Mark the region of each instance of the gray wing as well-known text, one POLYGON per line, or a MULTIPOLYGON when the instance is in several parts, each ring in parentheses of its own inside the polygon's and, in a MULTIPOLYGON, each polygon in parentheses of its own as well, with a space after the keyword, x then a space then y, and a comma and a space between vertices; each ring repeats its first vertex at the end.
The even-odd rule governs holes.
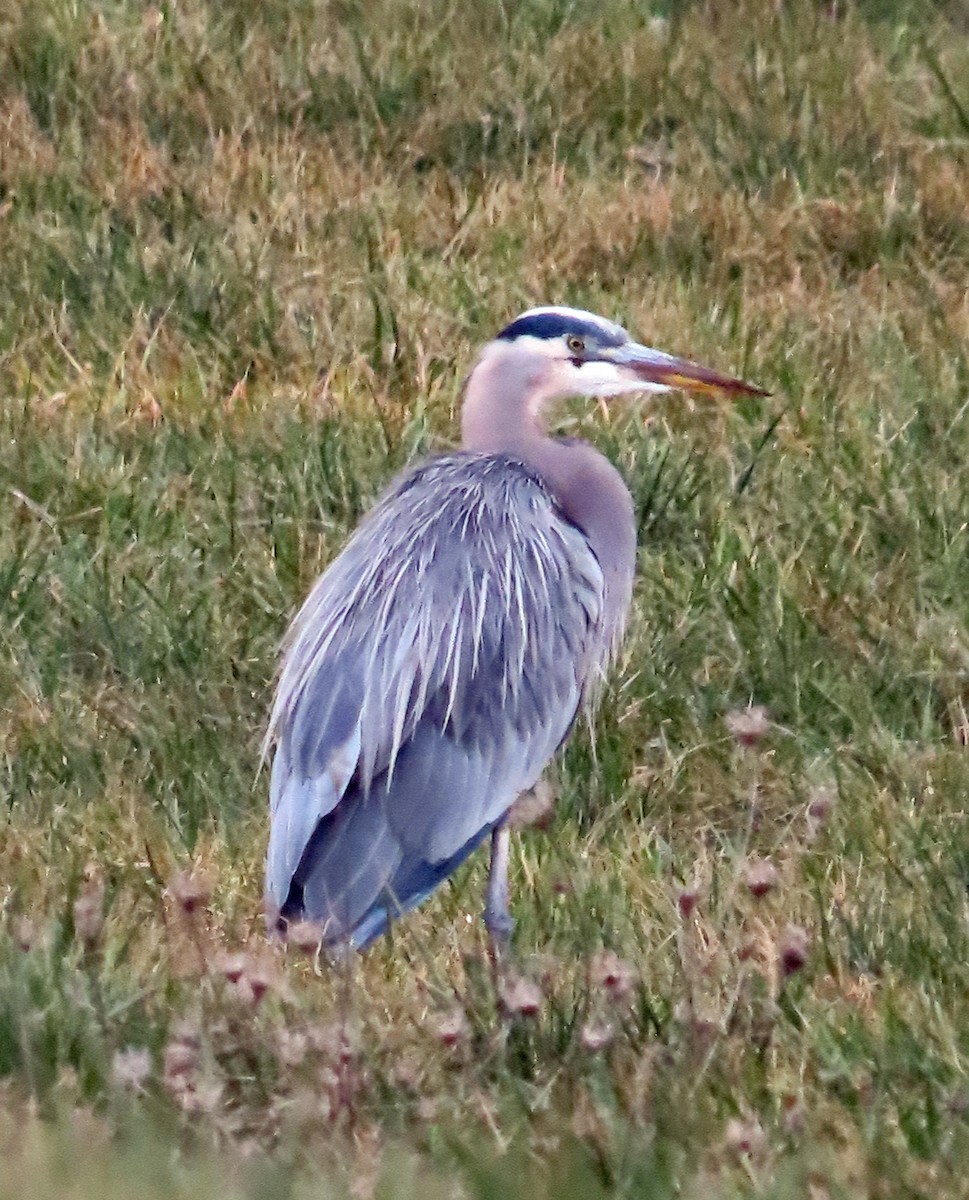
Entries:
POLYGON ((327 922, 328 938, 351 937, 368 923, 379 933, 389 894, 398 911, 420 901, 502 816, 521 791, 533 785, 571 725, 585 690, 604 659, 602 573, 582 533, 564 519, 540 481, 519 463, 502 457, 460 454, 434 460, 407 477, 387 494, 314 587, 291 631, 269 730, 277 742, 271 781, 271 827, 267 866, 267 902, 277 912, 327 922))

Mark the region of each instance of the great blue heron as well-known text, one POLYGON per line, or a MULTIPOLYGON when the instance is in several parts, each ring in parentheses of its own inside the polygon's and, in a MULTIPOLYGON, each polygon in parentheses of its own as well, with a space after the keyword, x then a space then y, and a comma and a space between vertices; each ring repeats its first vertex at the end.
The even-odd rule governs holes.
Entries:
POLYGON ((423 901, 490 834, 493 844, 484 921, 498 944, 509 934, 507 813, 520 794, 535 785, 619 645, 631 598, 636 546, 632 499, 615 467, 590 444, 547 436, 543 420, 550 403, 569 396, 603 397, 684 388, 708 392, 764 394, 748 384, 633 342, 623 328, 587 311, 545 306, 527 311, 482 349, 467 381, 462 420, 462 450, 420 463, 390 487, 312 589, 289 633, 268 736, 277 742, 271 777, 271 821, 266 880, 267 908, 280 929, 303 918, 319 924, 326 944, 365 947, 397 916, 423 901))

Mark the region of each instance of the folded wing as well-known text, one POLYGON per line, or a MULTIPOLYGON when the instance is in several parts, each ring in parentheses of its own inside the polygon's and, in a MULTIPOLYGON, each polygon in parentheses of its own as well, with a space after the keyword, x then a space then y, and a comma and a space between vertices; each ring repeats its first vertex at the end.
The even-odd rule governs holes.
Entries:
POLYGON ((325 923, 327 939, 362 945, 382 931, 391 917, 421 901, 486 836, 522 791, 532 786, 573 722, 583 694, 603 661, 603 575, 582 533, 564 519, 539 479, 511 458, 459 454, 430 461, 393 487, 316 584, 291 631, 270 729, 277 742, 271 780, 271 829, 267 868, 267 904, 286 919, 304 917, 325 923))

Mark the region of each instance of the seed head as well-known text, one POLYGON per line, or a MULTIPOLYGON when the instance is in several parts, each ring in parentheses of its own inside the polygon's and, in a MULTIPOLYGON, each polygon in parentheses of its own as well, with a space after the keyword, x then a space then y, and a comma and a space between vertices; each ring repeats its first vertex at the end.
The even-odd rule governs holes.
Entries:
POLYGON ((275 981, 275 973, 270 963, 266 960, 248 958, 242 973, 236 984, 240 997, 254 1008, 258 1007, 275 981))
POLYGON ((74 928, 76 937, 86 949, 92 949, 100 939, 104 923, 104 886, 99 880, 92 880, 87 885, 73 905, 74 928))
POLYGON ((744 873, 744 882, 751 894, 756 898, 762 898, 775 887, 777 880, 777 871, 770 859, 752 859, 748 864, 744 873))
POLYGON ((834 805, 835 798, 831 789, 826 787, 818 787, 813 789, 809 796, 808 815, 812 820, 822 823, 827 819, 834 805))
POLYGON ((610 1045, 614 1037, 614 1030, 612 1025, 605 1021, 589 1021, 582 1025, 579 1033, 580 1043, 583 1049, 590 1053, 597 1053, 610 1045))
POLYGON ((677 896, 677 905, 681 916, 684 920, 688 920, 692 915, 699 901, 699 890, 691 885, 680 890, 677 896))
POLYGON ((141 18, 143 28, 147 31, 154 32, 161 28, 164 23, 164 14, 156 5, 149 5, 144 11, 141 18))
POLYGON ((326 1061, 335 1064, 349 1064, 360 1053, 362 1038, 358 1024, 346 1021, 336 1021, 312 1026, 306 1029, 311 1049, 326 1061))
POLYGON ((543 996, 537 984, 519 975, 513 975, 504 979, 499 986, 499 998, 506 1013, 511 1016, 535 1017, 541 1012, 543 996))
POLYGON ((144 1048, 129 1048, 118 1052, 114 1055, 111 1072, 114 1085, 123 1090, 138 1092, 142 1091, 144 1084, 151 1072, 151 1059, 148 1050, 144 1048))
POLYGON ((438 1041, 444 1046, 453 1047, 461 1043, 466 1039, 469 1030, 467 1018, 463 1008, 456 1006, 446 1012, 438 1014, 434 1020, 434 1032, 438 1041))
POLYGON ((283 1027, 278 1034, 278 1052, 280 1061, 285 1065, 291 1067, 299 1066, 306 1059, 309 1048, 309 1039, 304 1032, 290 1030, 283 1027))
POLYGON ((19 949, 24 953, 28 953, 38 942, 38 931, 36 925, 29 917, 21 916, 16 919, 13 926, 14 940, 19 949))
POLYGON ((805 1109, 799 1098, 790 1092, 782 1096, 782 1121, 785 1132, 791 1137, 795 1137, 803 1133, 806 1123, 806 1114, 805 1109))
POLYGON ((760 705, 752 705, 744 709, 730 710, 725 717, 725 724, 730 735, 741 745, 748 748, 757 746, 769 731, 771 725, 767 709, 760 705))
POLYGON ((734 1118, 727 1123, 725 1135, 726 1148, 738 1157, 758 1157, 766 1147, 766 1137, 760 1124, 753 1118, 746 1120, 734 1118))
POLYGON ((785 976, 790 976, 802 969, 807 961, 809 950, 809 937, 805 929, 801 926, 791 923, 786 926, 781 935, 778 945, 778 953, 782 968, 785 976))
POLYGON ((632 991, 635 983, 635 972, 630 964, 611 951, 607 950, 598 953, 592 958, 590 977, 593 985, 603 989, 613 1001, 626 999, 632 991))
POLYGON ((183 913, 190 915, 206 907, 211 897, 212 888, 209 880, 200 874, 190 870, 176 872, 169 885, 169 893, 183 913))
POLYGON ((833 791, 826 787, 816 787, 810 794, 807 811, 807 834, 808 840, 813 840, 828 822, 833 808, 835 799, 833 791))
POLYGON ((229 983, 237 984, 244 974, 249 962, 249 958, 244 952, 222 954, 219 960, 219 968, 221 973, 229 983))
POLYGON ((289 926, 286 932, 286 944, 298 953, 313 956, 319 954, 323 939, 323 930, 321 925, 311 921, 305 920, 296 922, 289 926))
POLYGON ((170 1085, 182 1078, 194 1074, 200 1062, 200 1049, 197 1038, 187 1034, 183 1034, 174 1038, 166 1044, 163 1057, 163 1066, 165 1081, 170 1085))

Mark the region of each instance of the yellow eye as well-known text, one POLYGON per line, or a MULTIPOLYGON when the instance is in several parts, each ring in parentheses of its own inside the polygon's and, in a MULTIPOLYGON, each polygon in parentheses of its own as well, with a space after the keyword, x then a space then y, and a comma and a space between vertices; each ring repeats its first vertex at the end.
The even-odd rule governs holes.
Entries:
POLYGON ((583 339, 576 335, 570 335, 565 342, 570 352, 577 355, 583 353, 585 349, 585 344, 583 339))

